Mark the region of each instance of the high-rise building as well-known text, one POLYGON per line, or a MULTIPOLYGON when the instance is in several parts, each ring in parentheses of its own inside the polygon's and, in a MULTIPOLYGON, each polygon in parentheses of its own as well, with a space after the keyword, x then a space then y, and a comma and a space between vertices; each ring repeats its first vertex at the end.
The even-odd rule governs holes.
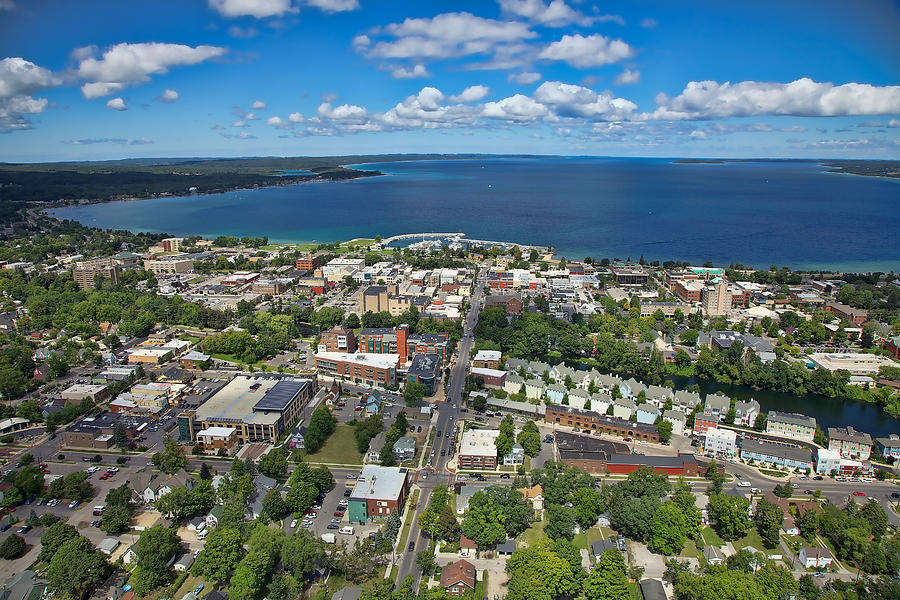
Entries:
POLYGON ((114 283, 118 283, 118 277, 119 271, 118 266, 114 264, 112 258, 101 258, 85 261, 78 261, 72 271, 73 278, 81 290, 94 289, 96 277, 98 276, 110 279, 114 283))
POLYGON ((702 295, 702 309, 704 314, 708 316, 723 316, 731 307, 731 294, 729 290, 727 281, 721 279, 703 288, 702 295))

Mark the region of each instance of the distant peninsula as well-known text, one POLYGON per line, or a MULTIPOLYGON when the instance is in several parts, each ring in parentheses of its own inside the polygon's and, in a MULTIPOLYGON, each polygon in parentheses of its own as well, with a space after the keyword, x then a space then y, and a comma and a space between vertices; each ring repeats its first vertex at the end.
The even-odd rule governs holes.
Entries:
POLYGON ((896 178, 900 178, 900 161, 892 160, 833 159, 822 160, 810 159, 741 159, 719 158, 680 158, 672 162, 678 164, 720 164, 750 162, 793 162, 814 163, 829 167, 828 172, 850 174, 866 176, 896 178))

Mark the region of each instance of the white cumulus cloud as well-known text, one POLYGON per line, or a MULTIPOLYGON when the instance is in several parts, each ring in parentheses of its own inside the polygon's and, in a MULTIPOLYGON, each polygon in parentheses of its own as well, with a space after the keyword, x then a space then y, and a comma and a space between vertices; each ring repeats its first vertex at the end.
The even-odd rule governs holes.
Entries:
POLYGON ((554 81, 542 83, 534 93, 534 100, 553 108, 554 113, 560 117, 577 118, 596 120, 623 120, 629 118, 637 108, 636 104, 626 99, 614 97, 610 92, 597 93, 590 89, 581 86, 554 81))
POLYGON ((170 103, 175 102, 180 98, 179 94, 176 90, 170 89, 166 89, 156 100, 160 102, 170 103))
POLYGON ((614 85, 627 85, 639 83, 641 75, 640 71, 627 69, 618 75, 614 80, 614 85))
POLYGON ((301 123, 305 120, 302 114, 298 112, 295 112, 288 115, 288 120, 292 123, 301 123))
POLYGON ((368 117, 368 111, 364 108, 356 105, 344 104, 333 108, 330 103, 326 102, 319 105, 316 113, 322 118, 339 121, 361 120, 368 117))
POLYGON ((392 68, 391 73, 392 78, 397 79, 407 79, 432 77, 432 75, 423 64, 417 64, 411 69, 402 66, 398 67, 392 68))
POLYGON ((235 17, 250 16, 260 19, 264 18, 281 16, 290 12, 297 12, 297 10, 292 4, 292 0, 209 0, 209 6, 220 13, 223 17, 235 17))
MULTIPOLYGON (((562 0, 553 0, 546 4, 543 0, 498 0, 503 13, 524 18, 541 25, 552 27, 562 27, 573 23, 584 26, 590 26, 595 19, 588 17, 573 9, 562 0)), ((607 20, 615 20, 615 16, 609 16, 607 20)))
POLYGON ((452 96, 448 99, 453 102, 469 103, 478 101, 484 98, 489 92, 489 88, 483 85, 474 85, 466 88, 458 95, 452 96))
POLYGON ((0 98, 0 132, 6 132, 17 130, 31 129, 31 122, 27 119, 25 115, 32 115, 42 113, 47 107, 49 103, 47 99, 43 98, 39 99, 24 95, 16 95, 8 98, 0 98))
POLYGON ((900 119, 890 119, 887 124, 888 129, 889 128, 900 128, 900 119))
POLYGON ((120 96, 115 98, 111 99, 106 103, 107 108, 118 111, 123 111, 127 110, 127 106, 124 100, 120 96))
POLYGON ((257 100, 252 103, 251 108, 253 110, 263 110, 267 108, 267 107, 266 103, 260 100, 257 100))
POLYGON ((535 72, 523 72, 521 73, 508 75, 507 81, 514 82, 524 85, 530 85, 540 80, 542 74, 535 72))
POLYGON ((634 56, 634 50, 625 42, 620 39, 614 40, 600 34, 585 36, 575 34, 573 35, 564 35, 559 41, 553 42, 543 49, 537 56, 542 59, 565 62, 576 68, 585 68, 596 67, 615 63, 634 56))
POLYGON ((657 98, 658 109, 646 117, 653 119, 682 120, 721 118, 766 115, 816 116, 851 116, 900 114, 900 86, 874 86, 869 84, 851 83, 836 86, 831 82, 819 83, 806 77, 789 83, 781 83, 746 81, 733 84, 729 82, 720 84, 714 81, 691 81, 679 95, 672 99, 661 93, 657 98))
POLYGON ((367 35, 358 35, 353 42, 354 48, 372 58, 399 59, 435 59, 494 53, 499 45, 514 44, 537 36, 526 23, 488 19, 465 12, 440 14, 430 18, 408 18, 403 21, 376 28, 367 35), (373 43, 373 36, 386 38, 373 43))
POLYGON ((358 0, 306 0, 306 3, 310 6, 318 8, 326 12, 340 12, 353 11, 359 9, 360 5, 358 0))
POLYGON ((43 98, 37 99, 31 95, 61 84, 61 79, 48 70, 20 57, 8 57, 0 60, 0 132, 31 128, 31 123, 26 116, 43 112, 49 104, 48 100, 43 98))
POLYGON ((166 74, 171 67, 197 64, 226 53, 227 49, 223 47, 204 45, 194 47, 178 44, 151 42, 153 43, 120 43, 108 49, 98 59, 96 47, 78 50, 81 58, 76 71, 78 76, 89 82, 82 86, 82 92, 88 100, 116 92, 128 85, 149 81, 152 74, 166 74))
POLYGON ((482 111, 482 115, 486 118, 518 122, 527 122, 534 121, 547 115, 549 111, 543 104, 536 102, 533 98, 520 94, 516 94, 496 102, 489 102, 485 104, 482 111))
POLYGON ((266 120, 267 125, 271 126, 277 129, 291 129, 293 126, 293 122, 289 121, 291 120, 286 121, 282 119, 278 116, 273 116, 266 120))

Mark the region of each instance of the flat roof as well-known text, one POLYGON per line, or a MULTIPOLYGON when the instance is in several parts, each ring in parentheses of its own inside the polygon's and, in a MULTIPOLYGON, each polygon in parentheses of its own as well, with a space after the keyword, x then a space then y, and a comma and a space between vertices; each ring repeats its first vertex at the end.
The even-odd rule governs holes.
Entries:
POLYGON ((248 376, 237 376, 228 383, 197 408, 196 419, 200 421, 213 420, 229 420, 237 422, 275 423, 280 416, 276 413, 253 412, 254 406, 261 401, 267 392, 276 385, 279 381, 275 379, 263 378, 256 378, 248 376), (254 384, 260 384, 256 389, 250 389, 254 384))
POLYGON ((506 371, 495 369, 476 367, 470 368, 470 373, 473 375, 485 375, 489 377, 499 378, 505 375, 506 371))
POLYGON ((362 470, 350 499, 364 500, 369 499, 396 500, 400 494, 407 477, 407 468, 383 467, 375 465, 365 465, 362 470))
POLYGON ((501 431, 494 429, 471 429, 464 432, 459 447, 458 454, 463 455, 497 456, 497 449, 495 442, 501 431))
POLYGON ((63 391, 62 393, 69 395, 77 394, 92 395, 104 391, 108 386, 104 384, 74 384, 63 391))
POLYGON ((346 362, 386 369, 396 368, 399 362, 399 354, 354 353, 328 352, 320 352, 315 355, 317 360, 320 359, 338 362, 346 362))
POLYGON ((265 393, 260 401, 255 404, 253 408, 254 411, 263 410, 272 410, 281 411, 285 410, 290 403, 306 386, 310 385, 309 380, 280 380, 265 393))
POLYGON ((198 432, 197 434, 198 436, 205 435, 215 437, 227 437, 233 434, 237 429, 233 427, 229 427, 213 426, 198 432))

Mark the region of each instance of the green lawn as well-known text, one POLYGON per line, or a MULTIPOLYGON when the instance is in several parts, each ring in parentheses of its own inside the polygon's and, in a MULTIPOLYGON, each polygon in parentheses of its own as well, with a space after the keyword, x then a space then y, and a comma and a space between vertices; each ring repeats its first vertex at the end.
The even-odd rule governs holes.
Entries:
POLYGON ((474 596, 475 599, 483 598, 487 596, 488 584, 488 571, 482 571, 482 579, 476 581, 474 596))
POLYGON ((775 477, 784 478, 790 475, 786 472, 764 469, 758 469, 763 474, 775 477))
POLYGON ((718 547, 723 546, 726 542, 710 527, 704 527, 701 533, 702 536, 706 545, 710 545, 718 547))
POLYGON ((732 542, 735 550, 739 550, 747 546, 751 546, 759 550, 764 551, 768 550, 764 546, 761 537, 755 528, 751 527, 746 536, 738 540, 732 542))
POLYGON ((179 336, 179 340, 188 341, 194 345, 198 344, 201 340, 200 336, 196 336, 187 334, 182 334, 184 335, 179 336))
POLYGON ((574 546, 579 549, 588 549, 587 537, 585 531, 574 536, 573 541, 574 546))
POLYGON ((639 582, 629 582, 628 586, 629 588, 630 596, 631 600, 644 600, 643 595, 640 589, 639 582))
POLYGON ((590 527, 586 532, 586 541, 589 547, 593 542, 604 540, 603 534, 600 529, 595 527, 590 527))
POLYGON ((679 556, 681 558, 695 558, 699 559, 702 553, 697 547, 693 540, 688 540, 679 556))
POLYGON ((518 541, 523 542, 528 546, 532 545, 540 539, 544 537, 544 521, 541 521, 530 524, 532 525, 522 533, 517 539, 518 541))
POLYGON ((307 454, 306 460, 312 463, 330 463, 354 465, 363 465, 363 455, 357 451, 353 427, 345 423, 338 423, 334 432, 326 441, 322 447, 315 453, 307 454))

